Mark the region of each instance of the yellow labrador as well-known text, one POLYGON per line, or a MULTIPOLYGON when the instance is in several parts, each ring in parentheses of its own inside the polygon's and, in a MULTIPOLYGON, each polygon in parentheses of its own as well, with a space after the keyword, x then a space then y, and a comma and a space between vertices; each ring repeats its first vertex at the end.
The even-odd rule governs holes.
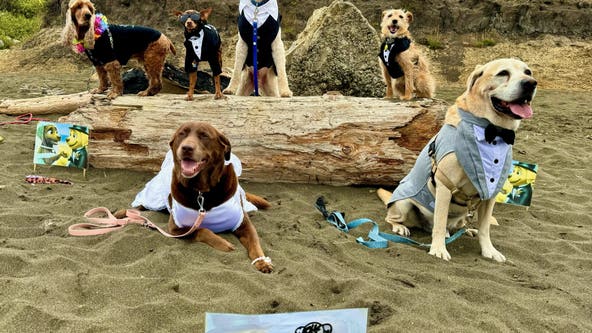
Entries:
POLYGON ((445 238, 449 230, 458 229, 465 225, 467 215, 476 211, 478 218, 478 238, 483 256, 503 263, 507 258, 494 247, 490 239, 490 224, 497 223, 492 214, 496 196, 511 170, 513 136, 522 119, 530 118, 533 112, 530 104, 536 93, 537 82, 527 64, 515 59, 497 59, 475 69, 468 78, 466 90, 447 111, 444 125, 440 131, 421 152, 412 170, 400 183, 393 193, 380 189, 377 194, 388 206, 386 221, 392 224, 393 232, 403 235, 409 235, 409 227, 421 227, 432 232, 432 240, 429 254, 449 261, 451 257, 445 246, 445 238))

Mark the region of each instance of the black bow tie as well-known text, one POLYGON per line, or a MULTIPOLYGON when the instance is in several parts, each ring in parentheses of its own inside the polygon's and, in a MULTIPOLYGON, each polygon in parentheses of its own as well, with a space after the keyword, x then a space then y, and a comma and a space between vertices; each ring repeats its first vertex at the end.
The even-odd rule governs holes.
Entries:
POLYGON ((506 129, 496 126, 490 123, 485 129, 485 138, 488 143, 492 143, 496 136, 500 137, 508 144, 513 145, 515 138, 515 132, 511 130, 506 129))

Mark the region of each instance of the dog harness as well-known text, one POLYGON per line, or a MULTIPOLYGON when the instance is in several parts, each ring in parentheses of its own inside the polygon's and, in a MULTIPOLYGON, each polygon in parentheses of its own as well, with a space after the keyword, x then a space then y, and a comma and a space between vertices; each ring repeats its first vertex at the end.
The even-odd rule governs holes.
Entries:
POLYGON ((412 198, 433 213, 435 206, 435 198, 429 190, 428 185, 432 171, 432 164, 429 150, 431 145, 434 149, 434 158, 438 163, 445 156, 451 153, 455 153, 458 160, 473 185, 477 189, 480 200, 487 200, 495 197, 502 187, 507 177, 511 173, 512 163, 512 145, 507 143, 500 137, 496 136, 490 141, 486 140, 485 131, 486 127, 491 124, 487 119, 474 117, 471 113, 458 109, 461 119, 457 127, 448 124, 443 126, 436 136, 421 151, 411 172, 403 178, 393 193, 388 205, 403 199, 412 198))
POLYGON ((403 37, 399 38, 388 38, 381 44, 380 49, 379 56, 381 60, 386 67, 390 76, 393 78, 398 78, 403 76, 404 74, 403 70, 397 61, 396 58, 397 55, 409 49, 411 44, 411 40, 407 37, 403 37))
MULTIPOLYGON (((257 29, 257 68, 261 68, 265 67, 269 68, 274 67, 274 62, 272 56, 272 51, 271 46, 279 32, 281 19, 279 12, 278 5, 276 0, 265 0, 258 3, 251 0, 241 0, 239 6, 238 28, 241 39, 248 45, 252 45, 253 41, 253 22, 256 16, 258 22, 257 29)), ((247 57, 244 66, 253 66, 253 48, 249 46, 247 57)))
MULTIPOLYGON (((213 208, 207 211, 200 227, 208 229, 215 233, 227 231, 235 231, 242 223, 244 215, 240 191, 237 189, 233 196, 228 200, 220 205, 213 208)), ((176 225, 180 228, 189 228, 193 225, 200 213, 199 211, 192 208, 186 207, 179 203, 173 198, 171 198, 172 203, 172 207, 167 207, 176 225)))
POLYGON ((184 70, 188 73, 192 73, 197 72, 199 61, 208 61, 214 77, 222 73, 221 65, 218 60, 218 51, 221 45, 221 39, 219 34, 215 27, 209 24, 205 24, 201 29, 189 32, 185 29, 185 40, 184 45, 186 49, 185 64, 184 70))
POLYGON ((121 65, 125 65, 133 55, 142 52, 153 42, 160 38, 161 32, 151 28, 141 26, 129 25, 117 25, 109 24, 107 29, 96 39, 94 49, 85 49, 84 51, 88 57, 95 66, 101 66, 112 61, 117 60, 121 65))

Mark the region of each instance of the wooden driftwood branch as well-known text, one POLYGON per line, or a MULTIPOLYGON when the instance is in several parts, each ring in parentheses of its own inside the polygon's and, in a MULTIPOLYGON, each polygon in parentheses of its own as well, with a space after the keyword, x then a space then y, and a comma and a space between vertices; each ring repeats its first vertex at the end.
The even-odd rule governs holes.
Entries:
POLYGON ((0 101, 0 114, 15 115, 30 113, 34 115, 51 114, 67 114, 74 111, 83 106, 88 105, 91 101, 92 94, 86 93, 75 93, 77 94, 48 96, 28 99, 19 99, 13 100, 9 99, 0 101))
POLYGON ((443 101, 429 99, 405 102, 373 98, 346 97, 338 95, 284 98, 248 97, 229 96, 224 100, 214 100, 211 94, 199 96, 192 102, 185 101, 183 95, 160 94, 154 97, 139 97, 126 95, 110 101, 95 96, 90 103, 60 120, 66 122, 89 126, 92 130, 89 148, 91 166, 98 168, 118 168, 147 171, 158 171, 172 135, 182 122, 193 120, 209 122, 224 133, 232 143, 232 150, 243 162, 243 179, 259 182, 289 182, 340 185, 394 185, 408 172, 422 148, 441 126, 446 107, 443 101))

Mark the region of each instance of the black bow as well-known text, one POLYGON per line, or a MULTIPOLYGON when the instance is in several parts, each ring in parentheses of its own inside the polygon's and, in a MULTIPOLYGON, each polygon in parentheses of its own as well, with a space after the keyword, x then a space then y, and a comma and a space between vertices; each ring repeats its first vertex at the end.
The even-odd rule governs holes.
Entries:
POLYGON ((485 138, 488 143, 492 143, 494 139, 498 136, 502 138, 507 144, 513 145, 515 138, 515 131, 506 129, 493 125, 494 124, 489 124, 485 129, 485 138))

